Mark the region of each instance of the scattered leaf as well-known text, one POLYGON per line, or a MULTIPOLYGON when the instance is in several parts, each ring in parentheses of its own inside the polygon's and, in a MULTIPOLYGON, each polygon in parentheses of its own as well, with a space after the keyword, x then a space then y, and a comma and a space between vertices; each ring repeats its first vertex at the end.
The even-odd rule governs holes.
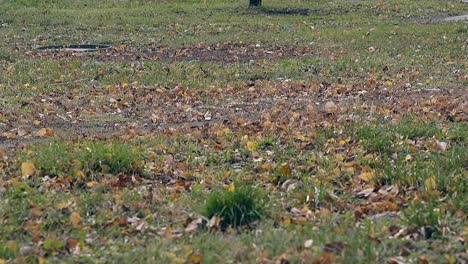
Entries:
POLYGON ((54 130, 46 128, 42 128, 34 134, 36 134, 36 136, 41 137, 51 137, 55 135, 57 133, 54 130))
POLYGON ((22 176, 24 177, 28 177, 34 175, 36 171, 36 169, 33 163, 34 162, 24 162, 21 164, 21 168, 22 176))
POLYGON ((202 255, 194 254, 190 256, 189 261, 192 264, 202 264, 203 262, 203 257, 202 255))
POLYGON ((288 163, 284 163, 284 165, 283 163, 279 169, 279 171, 282 175, 286 176, 290 176, 292 172, 292 171, 288 163))
POLYGON ((77 228, 80 227, 81 218, 79 213, 77 212, 72 212, 70 216, 70 221, 73 226, 73 227, 77 228))
POLYGON ((359 175, 359 177, 360 179, 366 182, 368 182, 372 181, 375 177, 375 173, 373 172, 364 172, 359 175))

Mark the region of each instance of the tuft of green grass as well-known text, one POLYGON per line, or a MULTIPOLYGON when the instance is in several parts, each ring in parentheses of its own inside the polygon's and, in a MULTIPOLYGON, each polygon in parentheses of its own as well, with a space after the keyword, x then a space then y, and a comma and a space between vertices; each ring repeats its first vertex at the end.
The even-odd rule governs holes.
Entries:
POLYGON ((121 173, 128 174, 132 174, 140 172, 138 164, 141 158, 139 153, 138 148, 137 148, 118 141, 108 144, 101 142, 93 142, 85 147, 85 153, 82 157, 82 160, 86 163, 89 170, 96 172, 108 172, 114 174, 121 173))
POLYGON ((434 202, 414 202, 407 208, 403 212, 404 219, 407 224, 411 226, 415 226, 422 229, 424 235, 428 239, 437 234, 439 229, 442 224, 443 213, 441 209, 437 207, 434 202))
POLYGON ((72 175, 78 171, 81 171, 89 176, 98 173, 107 173, 116 174, 120 173, 129 174, 142 174, 142 168, 141 164, 144 156, 140 153, 139 148, 133 145, 118 141, 112 142, 85 142, 81 144, 73 145, 66 145, 64 142, 56 141, 50 143, 34 147, 31 154, 35 167, 39 170, 41 175, 58 176, 62 176, 72 175))
POLYGON ((34 163, 36 167, 40 171, 42 175, 57 176, 65 176, 65 173, 71 169, 71 161, 73 154, 69 144, 68 146, 63 142, 55 141, 47 144, 41 145, 33 148, 33 155, 34 163))
POLYGON ((406 138, 413 139, 424 137, 429 137, 434 136, 440 134, 441 131, 437 124, 433 122, 428 122, 420 121, 415 118, 406 117, 402 119, 400 123, 396 126, 395 131, 400 135, 406 138))
POLYGON ((262 219, 263 215, 263 203, 259 192, 252 187, 247 186, 237 187, 234 191, 228 190, 215 190, 208 196, 205 207, 204 215, 208 218, 212 218, 213 216, 217 216, 221 218, 221 228, 225 229, 230 226, 236 228, 246 225, 248 225, 255 221, 262 219))
POLYGON ((369 152, 376 152, 381 153, 386 152, 390 152, 392 143, 392 138, 388 131, 388 127, 374 126, 364 126, 359 128, 356 135, 358 139, 362 142, 364 149, 369 152))

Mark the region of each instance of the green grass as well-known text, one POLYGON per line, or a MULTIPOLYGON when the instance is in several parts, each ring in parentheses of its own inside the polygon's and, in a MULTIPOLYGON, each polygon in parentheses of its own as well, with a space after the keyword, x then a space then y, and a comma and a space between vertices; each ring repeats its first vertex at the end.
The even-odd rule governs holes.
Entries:
POLYGON ((76 178, 81 173, 93 178, 98 174, 104 173, 110 173, 114 175, 121 173, 130 175, 143 173, 142 168, 144 162, 137 146, 119 141, 109 142, 82 142, 79 144, 69 144, 59 141, 55 141, 34 147, 32 151, 25 154, 24 161, 31 159, 39 173, 40 176, 56 176, 65 177, 71 175, 76 178))
POLYGON ((253 187, 243 186, 235 188, 234 190, 215 190, 207 197, 204 214, 209 220, 214 216, 221 217, 221 223, 220 221, 221 228, 225 229, 230 226, 235 228, 251 224, 256 221, 261 219, 263 216, 263 209, 262 207, 264 202, 258 191, 253 188, 253 187))

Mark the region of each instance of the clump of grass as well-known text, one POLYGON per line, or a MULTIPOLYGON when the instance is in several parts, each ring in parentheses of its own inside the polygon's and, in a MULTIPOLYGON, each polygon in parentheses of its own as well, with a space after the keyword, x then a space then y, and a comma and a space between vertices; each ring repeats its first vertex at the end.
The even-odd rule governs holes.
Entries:
POLYGON ((108 172, 114 174, 120 173, 131 174, 141 172, 138 163, 141 159, 138 149, 121 142, 115 142, 108 144, 101 142, 94 142, 85 146, 85 153, 81 159, 87 164, 89 170, 97 172, 108 172))
POLYGON ((36 168, 40 170, 42 174, 52 176, 64 176, 64 174, 70 170, 73 152, 69 145, 62 142, 55 141, 48 144, 38 146, 33 149, 33 157, 36 168))
POLYGON ((57 141, 51 143, 37 146, 32 149, 31 157, 34 161, 35 167, 40 171, 40 175, 59 176, 63 177, 68 175, 72 175, 77 171, 81 171, 87 175, 91 175, 97 173, 107 173, 116 174, 120 173, 129 174, 142 174, 141 164, 143 157, 138 148, 132 145, 118 141, 109 143, 107 142, 87 142, 80 144, 67 144, 57 141))
POLYGON ((362 142, 364 149, 369 152, 376 152, 380 153, 387 152, 391 152, 392 138, 388 131, 387 132, 388 128, 384 127, 376 126, 364 126, 359 128, 356 135, 358 139, 362 142))
POLYGON ((468 143, 468 133, 465 132, 468 131, 468 124, 464 123, 454 123, 450 129, 447 134, 448 138, 452 140, 453 141, 458 142, 464 144, 468 143))
POLYGON ((430 201, 431 202, 414 202, 407 208, 403 212, 404 219, 408 225, 415 226, 422 229, 424 235, 428 239, 437 233, 441 224, 443 214, 440 208, 437 207, 435 203, 430 201))
POLYGON ((217 216, 221 218, 221 227, 223 230, 230 226, 236 228, 250 224, 263 218, 263 206, 261 197, 258 191, 251 187, 243 186, 232 190, 216 190, 211 193, 207 199, 204 214, 208 218, 212 218, 213 216, 217 216))
POLYGON ((398 134, 406 138, 413 139, 424 137, 430 137, 439 134, 441 130, 436 123, 432 122, 427 122, 419 121, 415 118, 407 117, 402 119, 400 123, 397 125, 395 129, 398 134))

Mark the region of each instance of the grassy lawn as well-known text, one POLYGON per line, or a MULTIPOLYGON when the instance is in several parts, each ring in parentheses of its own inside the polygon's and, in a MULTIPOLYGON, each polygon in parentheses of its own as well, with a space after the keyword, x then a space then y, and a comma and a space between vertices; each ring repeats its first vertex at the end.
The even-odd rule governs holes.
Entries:
POLYGON ((261 8, 248 9, 248 1, 80 0, 0 0, 0 163, 0 263, 386 263, 468 263, 467 243, 468 91, 468 25, 466 21, 442 22, 445 17, 468 14, 468 5, 461 0, 375 1, 264 0, 261 8), (40 45, 111 44, 111 49, 97 52, 36 51, 40 45))

